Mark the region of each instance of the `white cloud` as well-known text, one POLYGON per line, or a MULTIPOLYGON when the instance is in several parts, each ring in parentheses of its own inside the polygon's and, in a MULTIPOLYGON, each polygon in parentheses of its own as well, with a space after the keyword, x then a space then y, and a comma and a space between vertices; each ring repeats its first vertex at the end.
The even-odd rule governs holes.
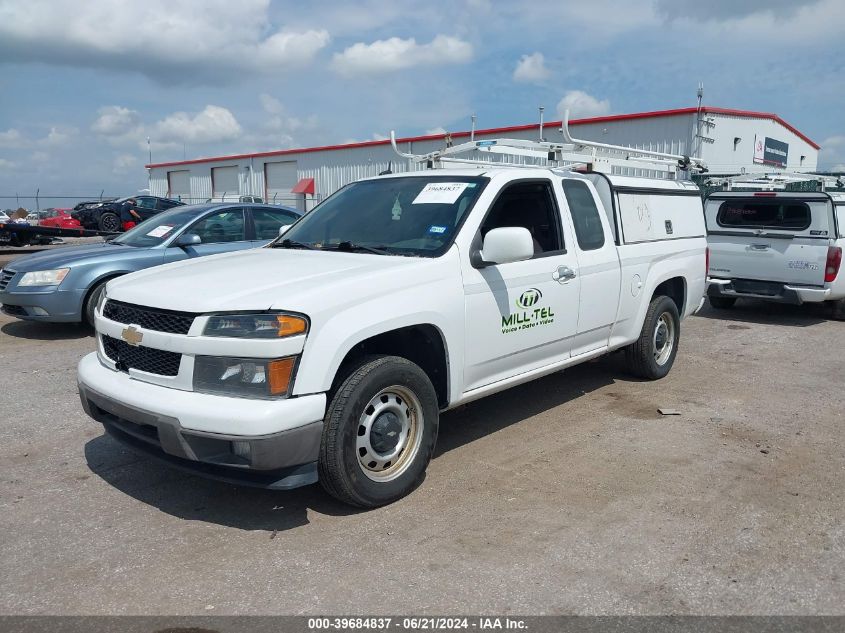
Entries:
POLYGON ((159 121, 148 129, 147 134, 160 144, 165 143, 179 144, 184 143, 209 143, 235 140, 242 134, 242 128, 230 110, 224 107, 208 105, 200 112, 195 114, 184 112, 176 112, 159 121))
POLYGON ((76 128, 64 126, 54 126, 49 129, 48 135, 38 141, 39 145, 47 147, 55 147, 63 145, 67 143, 71 140, 78 134, 78 130, 76 128))
POLYGON ((139 112, 120 106, 104 106, 98 110, 98 117, 91 126, 92 131, 103 136, 110 137, 121 137, 141 128, 141 118, 139 112))
POLYGON ((271 27, 269 11, 270 0, 205 0, 201 3, 154 0, 115 3, 111 0, 88 0, 76 3, 47 0, 28 0, 24 3, 0 2, 0 61, 43 62, 62 65, 139 71, 156 81, 186 83, 240 78, 245 72, 273 73, 307 64, 331 40, 326 30, 305 29, 293 31, 271 27))
POLYGON ((16 167, 15 163, 6 159, 0 158, 0 168, 5 169, 12 169, 16 167))
POLYGON ((418 44, 414 38, 404 39, 393 37, 386 40, 378 40, 370 44, 359 42, 334 55, 333 64, 337 71, 345 75, 391 72, 417 66, 432 66, 448 64, 464 64, 472 59, 473 49, 471 44, 456 37, 438 35, 429 44, 418 44))
POLYGON ((20 147, 26 144, 26 139, 17 129, 11 128, 4 132, 0 132, 0 147, 20 147))
POLYGON ((523 55, 519 61, 513 73, 513 81, 534 83, 543 81, 550 76, 550 71, 546 68, 543 54, 538 51, 530 55, 523 55))
POLYGON ((444 128, 440 126, 434 128, 428 129, 425 131, 425 135, 439 135, 446 134, 448 131, 444 128))
POLYGON ((571 118, 598 116, 608 114, 610 110, 610 104, 609 100, 600 100, 580 90, 573 90, 565 93, 564 97, 557 103, 557 112, 559 117, 563 118, 565 111, 569 110, 571 118))
POLYGON ((827 138, 821 142, 821 148, 819 153, 818 168, 822 171, 845 171, 845 135, 835 135, 827 138))
POLYGON ((126 153, 115 155, 113 162, 113 172, 119 174, 126 173, 137 167, 139 163, 139 159, 134 155, 126 153))

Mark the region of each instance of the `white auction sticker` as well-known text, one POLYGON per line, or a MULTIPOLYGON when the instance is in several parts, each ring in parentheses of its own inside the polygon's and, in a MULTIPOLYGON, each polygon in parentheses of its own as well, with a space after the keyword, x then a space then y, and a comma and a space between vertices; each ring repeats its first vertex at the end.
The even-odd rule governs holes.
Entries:
POLYGON ((146 234, 148 236, 158 238, 166 236, 173 228, 173 225, 161 225, 146 234))
POLYGON ((438 182, 427 184, 413 201, 412 204, 453 204, 467 187, 469 183, 463 182, 438 182))

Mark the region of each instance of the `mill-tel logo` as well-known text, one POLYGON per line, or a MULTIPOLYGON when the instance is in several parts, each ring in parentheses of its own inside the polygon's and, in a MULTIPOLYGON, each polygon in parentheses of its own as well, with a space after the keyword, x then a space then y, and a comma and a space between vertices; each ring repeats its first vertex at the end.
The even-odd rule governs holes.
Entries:
POLYGON ((530 288, 522 292, 515 302, 516 306, 519 310, 501 318, 501 328, 503 334, 511 333, 553 323, 555 314, 549 306, 542 307, 539 305, 542 301, 543 294, 538 288, 530 288))

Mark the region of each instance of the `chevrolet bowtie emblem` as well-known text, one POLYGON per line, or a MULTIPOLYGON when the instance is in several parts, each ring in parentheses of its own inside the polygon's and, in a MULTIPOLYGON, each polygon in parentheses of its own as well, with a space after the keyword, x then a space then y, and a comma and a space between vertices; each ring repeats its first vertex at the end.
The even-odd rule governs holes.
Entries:
POLYGON ((129 327, 125 328, 122 332, 121 336, 123 340, 131 346, 138 346, 141 342, 143 338, 143 333, 138 330, 135 326, 130 325, 129 327))

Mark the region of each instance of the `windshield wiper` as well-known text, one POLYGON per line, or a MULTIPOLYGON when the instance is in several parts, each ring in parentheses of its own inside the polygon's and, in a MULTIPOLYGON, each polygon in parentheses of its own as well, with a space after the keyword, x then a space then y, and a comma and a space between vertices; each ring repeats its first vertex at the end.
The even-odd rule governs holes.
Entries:
POLYGON ((280 242, 275 242, 269 245, 272 248, 300 248, 310 250, 317 250, 315 246, 309 244, 288 239, 285 239, 280 242))
POLYGON ((332 247, 327 248, 333 248, 339 251, 346 251, 350 252, 361 251, 381 255, 391 255, 392 253, 386 250, 387 246, 379 247, 369 246, 358 244, 348 241, 343 241, 332 247))

